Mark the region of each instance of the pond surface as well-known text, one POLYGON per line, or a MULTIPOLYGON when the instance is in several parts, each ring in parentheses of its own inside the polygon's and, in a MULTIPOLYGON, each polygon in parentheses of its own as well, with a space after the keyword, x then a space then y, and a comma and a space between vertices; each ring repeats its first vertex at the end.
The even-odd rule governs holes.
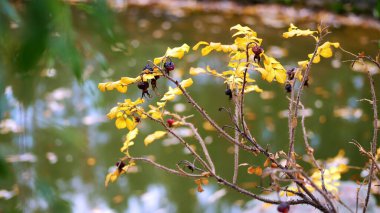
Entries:
MULTIPOLYGON (((114 31, 119 35, 116 42, 107 40, 94 20, 82 11, 71 8, 74 23, 73 30, 78 41, 76 47, 81 50, 83 62, 83 84, 78 82, 70 69, 52 61, 49 66, 35 66, 36 76, 25 77, 8 69, 9 61, 0 68, 3 81, 0 108, 2 123, 0 131, 0 189, 7 190, 8 199, 0 200, 0 212, 218 212, 241 212, 249 199, 235 192, 225 190, 214 182, 205 187, 205 192, 197 194, 195 183, 190 179, 173 176, 140 162, 130 174, 122 176, 116 183, 104 188, 105 175, 122 155, 119 151, 126 131, 116 129, 114 122, 106 119, 105 114, 118 102, 127 97, 116 92, 100 93, 97 88, 97 83, 118 79, 122 76, 136 76, 148 60, 163 55, 167 47, 175 47, 186 43, 192 46, 199 40, 232 43, 229 27, 239 23, 251 26, 264 41, 263 46, 267 53, 274 55, 285 65, 294 66, 314 49, 312 41, 304 38, 285 40, 280 37, 287 27, 273 28, 259 22, 253 17, 200 12, 183 15, 156 9, 131 8, 116 15, 114 31)), ((349 142, 354 139, 367 147, 372 134, 371 125, 371 105, 358 99, 370 98, 366 75, 352 70, 349 63, 341 62, 350 58, 338 51, 334 57, 314 66, 310 86, 306 88, 303 103, 306 107, 306 122, 312 146, 316 149, 316 157, 323 159, 334 156, 343 148, 351 160, 350 165, 363 167, 365 160, 349 142)), ((281 85, 264 83, 256 74, 259 86, 266 91, 261 94, 249 94, 246 99, 248 108, 247 118, 254 135, 261 144, 269 144, 272 150, 287 149, 288 135, 286 113, 288 105, 285 91, 281 85)), ((224 93, 225 85, 206 76, 194 77, 197 85, 188 90, 194 97, 218 122, 228 123, 227 115, 218 111, 218 107, 232 107, 224 93)), ((380 32, 369 28, 337 26, 331 28, 332 33, 327 40, 341 43, 344 48, 356 53, 362 51, 369 55, 376 55, 380 32)), ((142 132, 131 152, 133 156, 154 155, 156 160, 173 168, 181 159, 192 160, 179 145, 170 140, 158 141, 147 147, 142 144, 143 136, 160 127, 144 124, 142 132)), ((199 125, 200 132, 210 144, 210 151, 215 161, 218 174, 232 179, 233 164, 230 144, 225 142, 213 132, 202 128, 203 121, 196 112, 194 121, 199 125)), ((208 65, 219 70, 225 69, 226 58, 219 54, 211 54, 207 59, 199 58, 199 52, 190 51, 183 61, 175 61, 177 69, 175 79, 189 77, 188 68, 208 65)), ((238 183, 254 190, 255 182, 261 181, 255 177, 246 175, 246 168, 242 168, 238 183)), ((190 106, 178 99, 171 107, 185 114, 194 114, 190 106)), ((128 98, 135 99, 140 96, 138 89, 131 88, 127 94, 128 98)), ((254 164, 257 159, 243 154, 240 161, 254 164)), ((358 173, 353 171, 343 177, 349 180, 358 173)), ((380 75, 375 75, 376 87, 379 92, 380 75)), ((163 91, 169 84, 160 81, 159 89, 163 91)), ((300 27, 316 27, 311 23, 299 23, 300 27)), ((303 145, 296 146, 297 152, 304 153, 303 145)), ((297 135, 297 143, 301 143, 301 135, 297 135)), ((189 137, 190 143, 195 142, 189 137)), ((156 102, 156 96, 151 101, 156 102)))

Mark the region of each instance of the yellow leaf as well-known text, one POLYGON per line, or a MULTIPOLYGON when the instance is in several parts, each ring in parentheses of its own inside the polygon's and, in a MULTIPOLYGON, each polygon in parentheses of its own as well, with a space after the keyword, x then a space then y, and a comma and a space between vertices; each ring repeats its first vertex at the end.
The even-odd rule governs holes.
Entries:
POLYGON ((166 104, 166 102, 157 102, 157 106, 160 108, 164 107, 166 104))
POLYGON ((129 147, 134 145, 134 142, 133 141, 129 142, 125 141, 122 148, 119 150, 124 153, 125 151, 129 149, 129 147))
POLYGON ((137 100, 131 103, 133 106, 134 106, 144 103, 145 100, 141 98, 137 98, 139 99, 135 99, 137 100))
POLYGON ((126 93, 127 91, 127 86, 120 83, 120 84, 117 85, 116 88, 120 93, 126 93))
POLYGON ((172 49, 168 48, 167 51, 165 55, 167 56, 181 59, 183 57, 185 52, 189 52, 190 47, 186 44, 184 44, 180 47, 176 47, 172 49))
POLYGON ((325 43, 321 45, 318 49, 318 54, 325 58, 328 58, 332 56, 333 54, 331 48, 332 47, 338 48, 341 45, 338 43, 325 42, 325 43))
POLYGON ((305 69, 307 66, 309 62, 309 60, 305 60, 303 61, 299 61, 298 64, 302 69, 305 69))
POLYGON ((163 101, 170 101, 175 100, 173 99, 177 96, 174 94, 165 94, 163 98, 160 99, 163 101))
POLYGON ((198 49, 200 45, 209 45, 209 43, 204 41, 201 41, 199 42, 192 48, 194 51, 198 49))
POLYGON ((239 31, 232 36, 233 37, 234 37, 238 35, 245 34, 243 35, 247 34, 251 34, 250 35, 255 37, 257 36, 256 32, 255 32, 250 28, 246 26, 242 26, 239 24, 236 25, 230 28, 231 32, 232 30, 236 30, 239 31))
POLYGON ((120 82, 126 85, 127 85, 137 82, 137 80, 141 79, 140 78, 140 77, 135 78, 127 77, 122 77, 120 80, 120 82))
POLYGON ((98 88, 101 92, 105 92, 106 90, 106 83, 100 83, 98 84, 98 88))
POLYGON ((314 33, 317 33, 317 31, 311 31, 310 29, 304 30, 298 29, 298 27, 297 27, 292 24, 290 24, 290 26, 288 30, 288 32, 284 32, 283 35, 284 38, 287 38, 295 36, 314 36, 314 33))
POLYGON ((180 84, 183 88, 186 88, 192 85, 193 84, 193 80, 190 78, 187 79, 182 81, 180 84))
POLYGON ((132 130, 127 134, 126 139, 127 141, 131 141, 131 140, 135 139, 138 133, 138 128, 136 128, 132 130))
POLYGON ((211 46, 207 46, 203 48, 202 48, 201 52, 202 56, 205 56, 209 54, 213 49, 211 46))
POLYGON ((167 132, 163 131, 155 131, 154 133, 147 136, 144 140, 145 147, 146 146, 150 144, 156 140, 161 138, 167 134, 167 132))
POLYGON ((105 181, 105 186, 107 187, 110 181, 111 183, 114 182, 115 182, 120 175, 120 172, 117 170, 111 173, 107 174, 105 181))
POLYGON ((256 85, 249 85, 245 87, 244 93, 248 93, 254 91, 258 92, 260 93, 264 91, 261 89, 256 85))
POLYGON ((128 129, 128 130, 132 131, 137 125, 137 124, 134 118, 129 118, 129 116, 126 120, 125 118, 125 123, 127 124, 125 124, 128 129))
POLYGON ((113 90, 115 86, 114 82, 107 82, 105 86, 106 90, 111 91, 109 90, 113 90))
POLYGON ((191 67, 189 72, 191 76, 192 75, 196 75, 207 72, 204 70, 206 69, 200 68, 195 68, 191 67))
POLYGON ((165 58, 163 57, 156 57, 158 58, 154 58, 154 64, 156 65, 160 64, 163 59, 165 58))
POLYGON ((287 75, 286 77, 286 71, 283 69, 279 69, 277 70, 276 71, 276 78, 277 82, 281 83, 285 83, 287 75))
POLYGON ((118 113, 118 107, 113 107, 107 115, 108 118, 110 119, 114 119, 116 116, 117 111, 118 113))
POLYGON ((155 78, 155 75, 153 74, 144 74, 143 77, 143 81, 147 82, 145 81, 153 79, 155 78))
POLYGON ((123 129, 127 127, 127 124, 125 119, 123 118, 125 117, 120 117, 116 119, 115 124, 118 129, 123 129))

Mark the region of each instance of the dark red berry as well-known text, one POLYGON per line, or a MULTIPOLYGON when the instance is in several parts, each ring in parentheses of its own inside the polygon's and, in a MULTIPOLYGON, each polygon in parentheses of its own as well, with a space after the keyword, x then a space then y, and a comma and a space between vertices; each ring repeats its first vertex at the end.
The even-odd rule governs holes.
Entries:
POLYGON ((143 71, 148 70, 152 73, 153 71, 153 67, 152 67, 148 64, 146 64, 143 69, 143 71))
POLYGON ((258 45, 256 45, 252 47, 252 50, 254 54, 254 61, 258 63, 260 63, 260 54, 263 52, 263 48, 260 46, 258 45))
POLYGON ((225 95, 229 96, 229 99, 232 99, 232 90, 229 88, 225 90, 225 95))
POLYGON ((143 90, 147 90, 149 87, 149 83, 147 82, 142 82, 144 81, 140 82, 137 84, 137 85, 139 89, 143 90))
POLYGON ((134 117, 135 121, 135 122, 139 123, 141 120, 141 118, 139 117, 134 117))
POLYGON ((285 89, 287 93, 290 93, 292 91, 292 87, 290 83, 286 83, 285 85, 285 89))
POLYGON ((122 161, 118 161, 115 165, 120 172, 123 168, 124 167, 127 165, 122 161))
POLYGON ((172 61, 168 61, 164 63, 164 67, 166 71, 166 72, 170 72, 170 71, 174 70, 175 67, 173 62, 172 61))
POLYGON ((289 204, 285 202, 281 202, 278 206, 277 208, 278 212, 284 213, 288 213, 289 209, 290 209, 290 205, 289 204))
POLYGON ((173 127, 173 125, 175 121, 173 118, 168 118, 170 119, 166 119, 168 120, 166 121, 169 127, 173 127))

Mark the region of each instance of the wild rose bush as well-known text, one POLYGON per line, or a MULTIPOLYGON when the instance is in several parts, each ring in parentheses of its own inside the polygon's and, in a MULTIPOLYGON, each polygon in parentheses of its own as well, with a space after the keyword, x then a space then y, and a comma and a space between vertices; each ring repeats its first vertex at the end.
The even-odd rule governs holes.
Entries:
MULTIPOLYGON (((172 73, 176 72, 174 60, 183 58, 191 49, 186 43, 179 47, 168 48, 165 54, 147 63, 140 75, 133 77, 122 77, 119 81, 100 83, 98 87, 102 92, 113 90, 126 94, 130 88, 138 88, 141 92, 141 97, 129 98, 119 103, 108 112, 107 117, 115 122, 115 126, 119 129, 126 129, 127 133, 120 151, 124 156, 117 162, 115 170, 107 175, 105 185, 115 181, 123 174, 127 173, 129 168, 140 162, 148 163, 171 174, 194 178, 199 193, 204 190, 202 186, 212 180, 255 199, 268 203, 278 205, 278 212, 288 212, 291 205, 305 204, 310 205, 323 212, 338 212, 337 204, 342 202, 339 197, 338 190, 342 173, 348 172, 347 160, 344 156, 344 151, 340 151, 335 157, 325 161, 315 159, 314 150, 309 144, 304 121, 304 117, 300 111, 304 107, 301 101, 304 88, 309 85, 309 80, 312 65, 318 63, 324 58, 329 58, 333 56, 333 52, 337 49, 351 55, 354 63, 363 63, 369 61, 379 67, 379 61, 363 54, 355 55, 341 48, 338 42, 323 41, 329 33, 327 27, 319 26, 317 30, 301 29, 291 24, 287 32, 283 32, 283 38, 304 37, 315 42, 315 50, 298 62, 298 66, 287 70, 277 59, 266 54, 262 44, 264 39, 258 37, 257 33, 249 27, 238 25, 231 27, 233 44, 223 44, 214 42, 200 41, 191 50, 200 52, 201 56, 205 56, 213 52, 223 52, 229 59, 227 71, 218 71, 209 66, 203 67, 192 67, 189 71, 189 76, 204 75, 222 79, 226 87, 225 93, 233 103, 233 109, 223 107, 219 110, 225 110, 230 116, 230 125, 222 125, 217 123, 197 102, 185 89, 197 83, 190 77, 180 82, 172 77, 172 73), (255 82, 259 80, 253 78, 255 71, 261 75, 261 80, 283 85, 289 101, 288 118, 289 140, 285 141, 289 146, 287 152, 280 150, 276 151, 270 150, 257 141, 248 127, 245 118, 246 105, 244 100, 246 95, 254 95, 263 91, 255 82), (207 145, 194 124, 188 121, 190 116, 181 115, 167 109, 167 103, 172 101, 182 94, 193 109, 223 137, 218 143, 228 142, 234 146, 234 168, 232 180, 228 180, 224 177, 218 175, 213 158, 209 153, 207 145), (151 121, 156 122, 163 128, 145 136, 144 143, 147 146, 155 141, 173 135, 191 154, 194 161, 185 159, 178 162, 174 168, 161 164, 148 157, 137 157, 133 155, 134 140, 139 133, 140 123, 151 121), (264 179, 269 179, 271 184, 263 190, 278 193, 278 199, 271 199, 262 194, 256 194, 238 185, 237 180, 239 166, 244 165, 239 162, 239 155, 241 151, 252 153, 252 158, 261 155, 267 159, 259 166, 248 165, 247 173, 257 175, 264 179), (173 130, 182 126, 191 129, 202 150, 197 150, 173 130), (164 79, 173 83, 160 97, 156 84, 164 79), (308 159, 299 159, 294 149, 295 145, 305 147, 308 159), (153 95, 152 91, 161 98, 157 103, 150 103, 149 98, 153 95), (295 137, 296 126, 301 126, 303 137, 299 139, 295 137), (307 170, 296 161, 304 161, 312 166, 312 170, 307 170), (226 131, 228 127, 233 133, 226 131)), ((374 119, 374 131, 370 151, 366 151, 360 144, 355 143, 361 153, 368 157, 369 163, 362 169, 371 171, 358 188, 367 183, 368 191, 366 197, 357 199, 364 200, 363 211, 366 211, 372 182, 378 171, 376 150, 377 146, 377 108, 375 91, 371 75, 367 73, 370 81, 374 119)))

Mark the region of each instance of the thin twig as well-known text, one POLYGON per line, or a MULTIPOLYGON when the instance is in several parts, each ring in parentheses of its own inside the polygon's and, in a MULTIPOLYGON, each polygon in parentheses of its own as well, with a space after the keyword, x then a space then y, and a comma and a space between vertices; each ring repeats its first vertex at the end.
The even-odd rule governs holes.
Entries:
POLYGON ((213 162, 211 158, 204 140, 203 139, 200 135, 197 129, 192 123, 187 122, 184 120, 181 121, 192 130, 194 134, 196 139, 197 139, 201 146, 204 154, 211 168, 211 170, 214 174, 215 172, 215 167, 213 162))
POLYGON ((246 82, 246 78, 248 70, 249 64, 249 46, 254 43, 257 45, 257 42, 250 42, 248 43, 247 43, 245 51, 246 53, 246 66, 244 72, 242 88, 241 94, 240 107, 240 119, 242 123, 242 128, 244 133, 246 134, 246 128, 244 120, 244 95, 246 82))
POLYGON ((167 167, 156 162, 148 158, 144 157, 129 157, 127 156, 121 159, 123 161, 127 160, 131 161, 142 161, 151 164, 156 167, 169 173, 174 174, 179 176, 188 177, 202 177, 202 175, 196 174, 192 174, 181 172, 178 171, 167 167))
POLYGON ((207 163, 196 153, 194 149, 190 147, 190 146, 184 139, 179 136, 170 128, 162 121, 154 118, 150 115, 146 113, 144 113, 147 117, 156 122, 162 125, 166 130, 167 131, 180 141, 195 157, 202 165, 203 166, 209 171, 211 171, 211 169, 207 163))

